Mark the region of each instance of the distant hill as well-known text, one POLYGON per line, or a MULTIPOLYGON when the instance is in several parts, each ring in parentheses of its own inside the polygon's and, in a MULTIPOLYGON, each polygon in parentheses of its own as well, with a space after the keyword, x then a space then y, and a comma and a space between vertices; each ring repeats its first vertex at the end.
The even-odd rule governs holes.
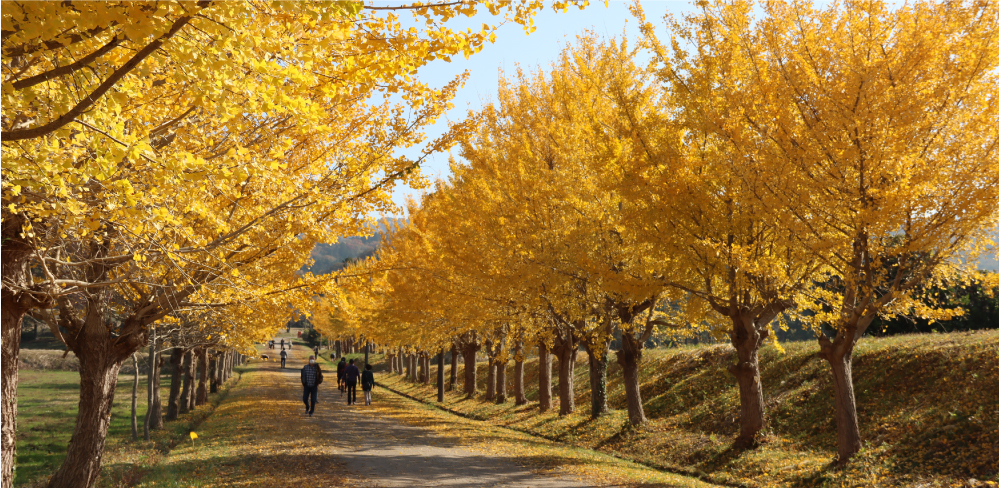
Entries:
POLYGON ((379 247, 383 234, 387 231, 389 226, 399 223, 401 219, 389 218, 384 218, 378 220, 377 229, 370 237, 357 236, 340 237, 337 242, 332 244, 320 243, 311 251, 311 257, 316 262, 310 267, 303 267, 303 271, 310 271, 316 275, 326 274, 337 271, 343 268, 346 260, 352 260, 363 259, 373 255, 379 247))

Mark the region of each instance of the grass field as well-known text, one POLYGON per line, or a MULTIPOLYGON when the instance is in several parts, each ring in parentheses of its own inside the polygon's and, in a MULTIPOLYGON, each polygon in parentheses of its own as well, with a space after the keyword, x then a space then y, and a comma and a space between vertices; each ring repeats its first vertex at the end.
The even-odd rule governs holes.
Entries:
MULTIPOLYGON (((41 477, 51 475, 62 463, 75 423, 79 400, 79 373, 67 371, 31 371, 23 370, 19 372, 18 393, 18 419, 16 485, 29 484, 41 477)), ((108 436, 107 450, 111 455, 109 461, 114 461, 114 454, 121 446, 131 443, 130 404, 132 380, 124 375, 119 379, 108 436)), ((140 400, 138 406, 140 437, 142 419, 145 414, 145 377, 140 382, 140 400)), ((168 395, 170 379, 165 375, 162 380, 164 398, 168 395)))
MULTIPOLYGON (((17 457, 14 485, 28 487, 42 484, 61 466, 74 428, 79 399, 79 373, 70 371, 41 371, 19 370, 18 399, 17 457)), ((150 442, 143 441, 142 422, 146 412, 146 386, 145 375, 140 375, 139 396, 137 407, 140 441, 132 441, 130 417, 132 374, 119 375, 105 451, 100 486, 128 486, 159 461, 160 456, 172 446, 185 439, 192 425, 197 425, 212 411, 211 406, 202 406, 173 422, 165 423, 165 430, 152 432, 150 442)), ((161 396, 165 413, 171 378, 165 373, 161 378, 161 396)), ((215 393, 211 400, 217 404, 220 395, 215 393)))
MULTIPOLYGON (((763 349, 760 364, 769 424, 762 448, 739 452, 730 446, 738 430, 738 398, 734 378, 724 369, 733 355, 726 346, 690 347, 646 351, 641 374, 642 392, 649 423, 635 430, 627 427, 621 370, 611 361, 608 389, 612 413, 594 420, 589 417, 588 370, 583 351, 576 367, 576 413, 563 418, 554 413, 539 414, 536 402, 519 408, 511 402, 497 405, 449 391, 443 408, 462 415, 582 447, 592 448, 667 470, 703 477, 709 481, 750 486, 962 486, 972 479, 999 483, 999 353, 999 330, 973 333, 914 335, 862 340, 855 355, 854 380, 865 448, 847 470, 833 469, 836 442, 829 366, 815 356, 817 345, 810 342, 785 344, 783 353, 771 345, 763 349)), ((378 382, 431 404, 436 399, 434 386, 415 385, 395 375, 382 373, 378 382)), ((527 364, 528 399, 537 400, 537 359, 527 364)), ((485 364, 479 364, 480 391, 484 391, 485 364)), ((508 377, 512 393, 512 361, 508 377)))

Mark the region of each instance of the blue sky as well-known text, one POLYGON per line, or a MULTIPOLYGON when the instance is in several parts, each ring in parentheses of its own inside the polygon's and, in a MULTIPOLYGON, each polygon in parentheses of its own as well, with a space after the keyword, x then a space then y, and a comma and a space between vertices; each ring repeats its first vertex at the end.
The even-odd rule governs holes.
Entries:
MULTIPOLYGON (((420 70, 419 78, 432 86, 442 86, 467 69, 471 75, 454 100, 454 108, 427 133, 428 140, 432 140, 445 131, 449 122, 461 121, 470 109, 478 109, 483 103, 495 100, 500 70, 512 75, 518 66, 529 68, 541 65, 546 67, 556 59, 563 46, 574 41, 576 36, 586 30, 592 30, 599 35, 607 37, 621 36, 625 32, 629 38, 638 39, 637 24, 629 11, 630 2, 612 1, 607 7, 601 2, 595 1, 582 10, 572 6, 567 12, 553 12, 549 6, 535 17, 536 30, 528 36, 522 26, 511 22, 499 28, 495 44, 486 44, 483 50, 466 60, 461 56, 454 57, 451 62, 436 61, 420 70)), ((676 14, 692 10, 692 3, 685 0, 677 1, 644 1, 642 5, 649 20, 655 22, 668 12, 676 14)), ((430 180, 449 176, 448 154, 436 154, 422 165, 423 172, 430 180)), ((485 12, 470 18, 453 19, 448 25, 456 29, 470 27, 475 31, 482 23, 495 24, 499 19, 485 12)), ((401 207, 407 195, 418 195, 420 191, 399 187, 393 197, 401 207)), ((415 158, 419 153, 419 147, 404 153, 415 158)), ((405 20, 409 14, 399 15, 405 20)))

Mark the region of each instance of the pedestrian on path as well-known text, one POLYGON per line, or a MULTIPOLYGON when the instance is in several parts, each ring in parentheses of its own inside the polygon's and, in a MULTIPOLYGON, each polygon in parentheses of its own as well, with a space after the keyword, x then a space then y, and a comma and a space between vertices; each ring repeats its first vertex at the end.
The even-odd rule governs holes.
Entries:
POLYGON ((372 368, 372 365, 365 363, 365 369, 361 375, 361 381, 364 397, 365 405, 367 406, 371 404, 371 393, 372 389, 375 385, 372 368))
POLYGON ((282 338, 280 342, 281 350, 283 351, 285 348, 285 340, 283 339, 282 338))
POLYGON ((358 369, 354 364, 355 359, 351 359, 344 370, 344 382, 346 386, 347 394, 347 405, 353 405, 356 401, 356 388, 360 373, 358 369))
POLYGON ((283 350, 280 352, 281 364, 281 368, 284 369, 286 365, 287 353, 288 352, 283 350))
POLYGON ((304 390, 303 395, 303 401, 305 404, 306 410, 311 418, 318 399, 318 386, 322 383, 323 379, 322 371, 316 362, 314 356, 309 356, 309 363, 302 368, 301 375, 301 379, 304 390))
POLYGON ((346 367, 346 358, 342 356, 337 365, 337 370, 338 388, 342 396, 345 390, 343 378, 344 371, 346 367))

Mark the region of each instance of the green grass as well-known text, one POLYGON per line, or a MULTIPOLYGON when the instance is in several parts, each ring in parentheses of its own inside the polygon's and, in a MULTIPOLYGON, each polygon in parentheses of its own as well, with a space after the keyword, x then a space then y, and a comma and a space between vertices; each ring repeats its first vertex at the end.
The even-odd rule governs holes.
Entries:
MULTIPOLYGON (((648 424, 634 430, 627 427, 624 390, 618 365, 611 361, 608 390, 611 413, 598 419, 589 418, 588 367, 583 351, 576 366, 576 413, 563 418, 554 413, 539 414, 536 402, 519 408, 512 405, 512 362, 508 374, 508 404, 496 405, 449 391, 443 407, 462 415, 582 447, 597 449, 661 469, 701 476, 713 481, 751 486, 808 486, 861 484, 873 487, 918 484, 945 486, 965 482, 969 477, 999 482, 999 386, 999 330, 972 333, 912 335, 862 340, 855 353, 854 370, 857 403, 865 449, 846 470, 831 469, 836 450, 831 381, 828 365, 816 357, 817 345, 811 342, 784 344, 783 352, 770 345, 761 350, 761 373, 768 419, 762 447, 748 451, 732 450, 732 441, 738 431, 738 394, 734 379, 725 369, 734 355, 727 346, 689 347, 645 351, 640 377, 648 424)), ((415 385, 394 375, 382 373, 376 381, 428 402, 434 402, 437 390, 432 386, 415 385)), ((537 359, 528 362, 525 377, 530 401, 537 400, 537 359)), ((485 365, 480 363, 477 375, 484 391, 485 365)), ((463 371, 459 364, 459 389, 463 371)))
MULTIPOLYGON (((79 400, 79 373, 63 371, 36 371, 20 370, 19 374, 18 401, 17 457, 14 485, 19 486, 40 486, 59 468, 64 459, 75 424, 79 400)), ((112 416, 108 431, 98 486, 131 486, 157 465, 166 453, 188 438, 188 432, 205 420, 236 382, 231 380, 209 397, 209 403, 181 416, 175 421, 164 423, 164 429, 151 432, 151 441, 143 440, 142 424, 147 408, 145 375, 140 375, 137 408, 139 441, 132 441, 130 419, 132 374, 120 375, 112 408, 112 416)), ((165 415, 170 385, 170 374, 165 374, 160 378, 161 398, 165 415)))
MULTIPOLYGON (((16 485, 30 484, 55 472, 63 461, 75 423, 79 400, 79 373, 63 371, 33 371, 23 370, 19 372, 18 391, 18 417, 16 485)), ((115 451, 124 445, 131 443, 131 429, 130 414, 132 379, 131 375, 122 375, 119 380, 113 405, 106 450, 113 460, 115 451)), ((146 383, 144 375, 140 375, 139 400, 137 410, 141 437, 142 421, 146 412, 146 383)), ((166 399, 169 392, 170 377, 165 375, 161 378, 162 398, 166 399)))

